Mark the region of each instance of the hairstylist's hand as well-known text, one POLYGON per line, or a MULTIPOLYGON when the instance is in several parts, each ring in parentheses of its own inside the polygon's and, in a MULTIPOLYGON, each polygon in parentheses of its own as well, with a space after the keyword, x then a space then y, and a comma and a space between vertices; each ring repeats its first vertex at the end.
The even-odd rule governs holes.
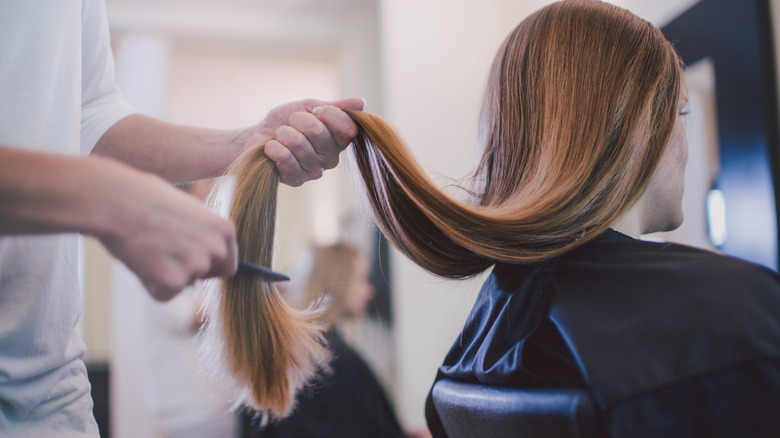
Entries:
POLYGON ((103 179, 104 183, 95 191, 106 192, 111 199, 99 215, 106 224, 96 236, 111 253, 133 271, 154 298, 163 301, 170 299, 197 279, 218 276, 229 276, 235 272, 237 264, 237 253, 236 232, 233 223, 213 213, 194 197, 172 186, 158 177, 123 166, 116 163, 110 175, 103 179))
POLYGON ((357 125, 342 109, 363 110, 364 100, 360 98, 352 98, 338 101, 328 102, 311 99, 294 102, 279 106, 270 111, 266 118, 257 127, 258 133, 271 139, 266 144, 265 154, 275 162, 280 173, 282 183, 292 186, 298 186, 309 180, 316 179, 322 176, 324 170, 334 168, 339 163, 339 155, 351 142, 357 134, 357 125))

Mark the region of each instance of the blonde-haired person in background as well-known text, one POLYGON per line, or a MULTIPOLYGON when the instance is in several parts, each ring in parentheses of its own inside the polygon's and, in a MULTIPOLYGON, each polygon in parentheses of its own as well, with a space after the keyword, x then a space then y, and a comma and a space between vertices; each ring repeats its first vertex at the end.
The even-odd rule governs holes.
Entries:
MULTIPOLYGON (((271 423, 250 432, 253 438, 362 438, 366 437, 387 438, 404 438, 408 436, 402 429, 386 394, 380 383, 368 365, 355 350, 346 343, 339 331, 338 326, 364 316, 374 290, 369 280, 371 268, 370 260, 355 247, 342 243, 315 247, 302 255, 290 273, 292 279, 285 289, 285 296, 292 305, 298 308, 322 307, 322 318, 330 328, 326 337, 333 356, 330 371, 299 394, 297 406, 290 417, 271 423)), ((426 431, 414 436, 425 437, 426 431)))
POLYGON ((330 327, 342 322, 365 316, 367 306, 373 297, 374 290, 369 280, 371 267, 369 259, 355 247, 343 242, 331 245, 314 247, 302 255, 292 270, 294 274, 284 291, 286 299, 297 308, 307 308, 323 301, 323 318, 330 327))
MULTIPOLYGON (((684 220, 681 205, 687 150, 684 128, 687 105, 680 58, 659 29, 622 8, 597 0, 568 0, 550 4, 523 20, 502 44, 491 68, 482 110, 482 159, 478 168, 474 201, 466 203, 450 198, 434 185, 386 123, 365 113, 354 114, 361 128, 354 151, 378 224, 398 249, 421 266, 438 275, 462 279, 493 267, 464 326, 439 370, 438 378, 514 387, 565 386, 585 388, 595 399, 603 436, 630 437, 777 437, 780 421, 780 278, 766 268, 719 254, 675 244, 641 241, 641 234, 674 229, 684 220)), ((426 408, 429 427, 437 438, 447 434, 431 399, 426 408)))

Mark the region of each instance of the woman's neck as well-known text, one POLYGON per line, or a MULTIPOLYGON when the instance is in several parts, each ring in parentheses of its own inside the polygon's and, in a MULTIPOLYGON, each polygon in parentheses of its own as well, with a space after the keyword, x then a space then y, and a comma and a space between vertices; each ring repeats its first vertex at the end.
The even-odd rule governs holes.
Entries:
POLYGON ((639 210, 636 205, 609 226, 611 228, 621 233, 636 239, 639 239, 643 231, 643 226, 639 212, 639 210))

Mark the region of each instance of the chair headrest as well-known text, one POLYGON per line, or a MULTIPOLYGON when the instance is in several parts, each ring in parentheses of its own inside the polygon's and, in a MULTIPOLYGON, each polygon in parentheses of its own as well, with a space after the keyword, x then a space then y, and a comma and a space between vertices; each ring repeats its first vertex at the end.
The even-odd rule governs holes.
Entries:
POLYGON ((449 379, 442 379, 435 384, 432 391, 432 398, 438 414, 447 433, 450 438, 473 438, 481 436, 495 438, 511 437, 546 438, 585 438, 604 436, 598 425, 593 399, 585 389, 577 388, 544 388, 522 389, 461 382, 449 379))

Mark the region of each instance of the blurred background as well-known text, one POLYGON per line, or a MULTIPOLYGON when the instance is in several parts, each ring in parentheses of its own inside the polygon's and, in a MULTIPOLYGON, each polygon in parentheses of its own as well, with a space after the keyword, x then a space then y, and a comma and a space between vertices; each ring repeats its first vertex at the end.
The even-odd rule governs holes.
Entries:
MULTIPOLYGON (((415 151, 416 156, 442 186, 470 174, 478 156, 477 119, 485 80, 495 51, 509 31, 529 13, 550 2, 538 0, 106 0, 119 84, 126 99, 141 112, 177 123, 217 128, 236 128, 259 122, 272 106, 303 98, 333 99, 354 96, 367 98, 367 110, 384 116, 395 125, 415 151)), ((412 429, 424 426, 424 402, 438 366, 460 330, 474 300, 483 277, 455 283, 430 276, 394 251, 386 249, 374 228, 345 153, 341 164, 322 178, 298 188, 281 187, 275 269, 285 272, 307 245, 345 241, 360 248, 373 259, 375 296, 372 315, 353 329, 350 341, 373 367, 389 395, 403 426, 412 429)), ((149 410, 147 365, 143 332, 148 296, 124 266, 113 261, 96 241, 84 239, 84 313, 80 327, 88 348, 87 360, 95 380, 96 415, 103 417, 103 435, 120 438, 161 436, 149 410)), ((717 249, 722 243, 712 234, 717 202, 706 208, 720 166, 719 159, 714 67, 705 59, 687 70, 692 113, 689 129, 690 153, 686 194, 686 224, 677 234, 653 236, 717 249)), ((661 27, 700 2, 695 0, 612 0, 661 27)), ((773 204, 754 216, 775 225, 773 204)), ((756 260, 777 270, 776 251, 756 260)), ((761 238, 776 240, 776 234, 761 238)))

